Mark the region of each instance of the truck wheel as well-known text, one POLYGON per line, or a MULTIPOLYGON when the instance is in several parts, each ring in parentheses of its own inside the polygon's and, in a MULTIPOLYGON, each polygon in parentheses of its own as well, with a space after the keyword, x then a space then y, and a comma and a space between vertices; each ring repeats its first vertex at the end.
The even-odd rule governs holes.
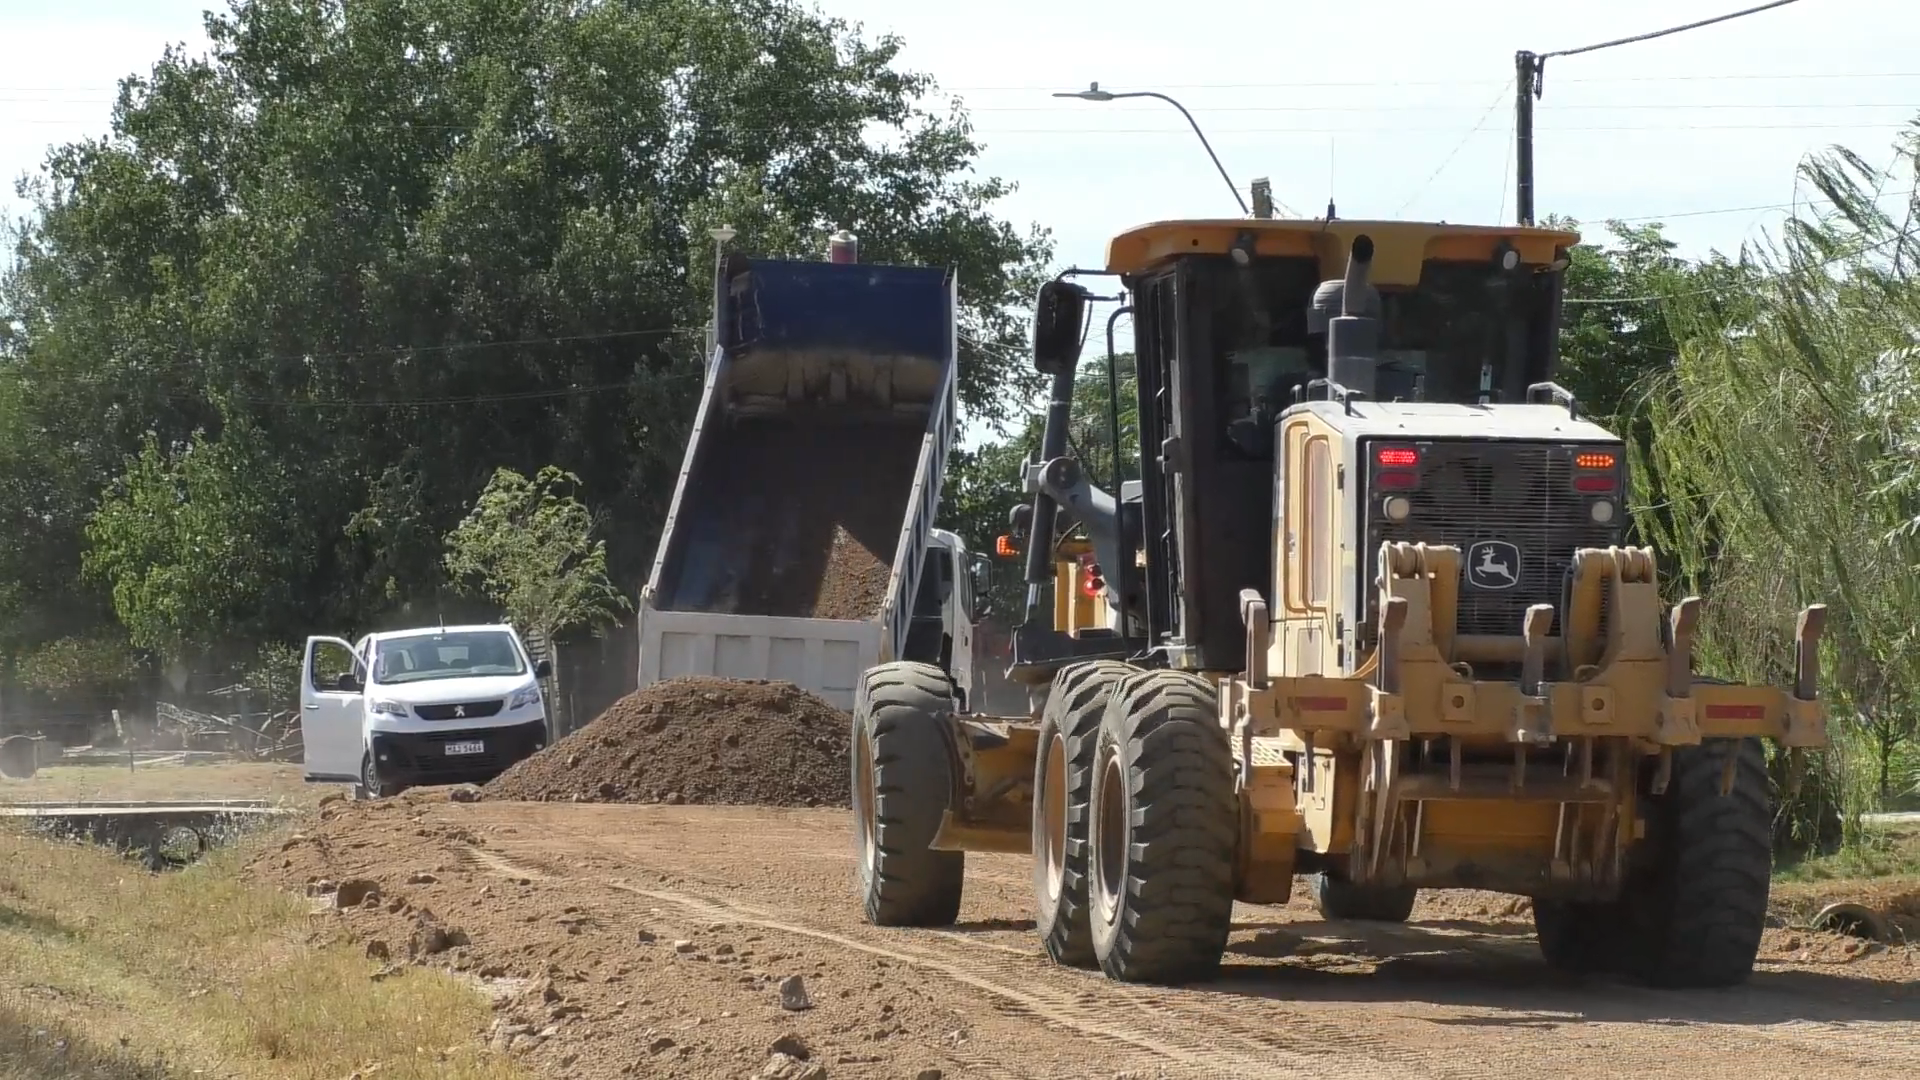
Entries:
POLYGON ((1771 865, 1769 793, 1764 750, 1758 738, 1710 739, 1696 746, 1676 748, 1669 788, 1663 797, 1649 799, 1647 857, 1625 884, 1628 972, 1646 983, 1667 988, 1719 988, 1742 984, 1750 976, 1762 937, 1769 896, 1771 865), (1734 781, 1729 795, 1720 795, 1721 779, 1731 759, 1734 781))
POLYGON ((1617 967, 1620 943, 1620 912, 1618 903, 1602 903, 1535 898, 1532 903, 1536 937, 1543 957, 1549 968, 1573 974, 1591 974, 1611 972, 1617 967))
POLYGON ((1127 677, 1112 691, 1096 741, 1090 821, 1089 868, 1092 945, 1101 969, 1119 981, 1164 983, 1205 980, 1216 974, 1230 933, 1239 817, 1231 753, 1218 721, 1215 690, 1199 676, 1183 672, 1156 669, 1127 677))
POLYGON ((894 662, 868 670, 852 720, 852 802, 859 853, 858 875, 867 921, 882 926, 949 926, 959 915, 964 874, 964 852, 929 849, 949 805, 953 766, 947 729, 954 711, 951 681, 936 665, 914 662, 894 662))
POLYGON ((1096 738, 1106 706, 1115 686, 1136 669, 1122 662, 1105 660, 1071 665, 1056 674, 1042 714, 1035 765, 1032 828, 1032 870, 1037 927, 1048 955, 1058 964, 1084 968, 1095 966, 1088 915, 1087 876, 1088 819, 1092 788, 1092 766, 1096 738))
POLYGON ((1313 878, 1313 897, 1317 911, 1325 919, 1350 920, 1403 923, 1409 918, 1417 895, 1417 889, 1412 886, 1385 886, 1357 884, 1333 877, 1323 872, 1313 878))
POLYGON ((405 785, 384 779, 380 776, 372 755, 369 751, 363 757, 360 786, 365 792, 367 797, 375 799, 393 797, 405 790, 405 785))

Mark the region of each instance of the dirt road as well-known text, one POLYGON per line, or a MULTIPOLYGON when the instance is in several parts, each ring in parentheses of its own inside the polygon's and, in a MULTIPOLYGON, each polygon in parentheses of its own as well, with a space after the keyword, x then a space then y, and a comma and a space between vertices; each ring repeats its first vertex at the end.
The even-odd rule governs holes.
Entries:
POLYGON ((500 996, 494 1043, 552 1076, 758 1076, 778 1038, 791 1035, 828 1076, 903 1078, 936 1068, 949 1078, 1269 1077, 1418 1078, 1558 1077, 1576 1080, 1651 1074, 1748 1080, 1764 1075, 1909 1078, 1920 1056, 1920 963, 1911 949, 1885 950, 1771 929, 1763 969, 1747 987, 1723 993, 1673 993, 1554 977, 1539 961, 1528 917, 1503 897, 1450 894, 1425 898, 1408 926, 1321 923, 1306 905, 1241 908, 1223 980, 1179 990, 1128 986, 1048 964, 1032 932, 1025 859, 971 855, 962 921, 949 931, 899 931, 864 925, 851 890, 852 845, 844 811, 451 802, 432 794, 369 804, 333 804, 297 839, 258 858, 254 871, 285 886, 368 878, 381 892, 331 923, 398 961, 410 950, 477 975, 500 996), (802 976, 813 1007, 783 1011, 777 984, 802 976))

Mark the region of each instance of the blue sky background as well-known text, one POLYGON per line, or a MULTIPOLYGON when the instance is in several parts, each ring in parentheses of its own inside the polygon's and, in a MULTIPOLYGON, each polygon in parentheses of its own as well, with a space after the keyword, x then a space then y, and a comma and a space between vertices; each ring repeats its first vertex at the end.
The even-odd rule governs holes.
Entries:
MULTIPOLYGON (((1001 211, 1016 222, 1040 221, 1055 231, 1061 263, 1098 264, 1108 235, 1138 222, 1186 216, 1233 216, 1239 209, 1177 112, 1156 101, 1089 103, 1049 98, 1097 79, 1107 90, 1154 89, 1176 96, 1193 111, 1242 191, 1254 176, 1270 176, 1277 199, 1308 217, 1322 213, 1331 193, 1342 217, 1409 217, 1482 222, 1511 221, 1512 52, 1569 48, 1723 13, 1754 0, 1622 0, 1580 4, 1517 0, 1379 0, 1364 6, 1212 0, 1117 0, 1062 9, 1011 0, 973 0, 952 4, 825 0, 826 11, 905 38, 904 64, 930 72, 969 106, 986 149, 980 168, 1020 184, 1001 211)), ((1780 9, 1642 44, 1549 62, 1538 114, 1538 210, 1594 221, 1608 217, 1662 220, 1687 254, 1736 249, 1808 197, 1793 175, 1802 157, 1837 142, 1878 161, 1892 159, 1894 138, 1920 110, 1920 7, 1907 0, 1803 0, 1780 9)), ((37 168, 49 145, 105 132, 116 79, 150 66, 169 42, 203 50, 202 0, 75 0, 59 5, 0 0, 8 63, 0 69, 0 171, 10 180, 37 168)), ((7 183, 0 209, 12 217, 26 210, 7 183)))

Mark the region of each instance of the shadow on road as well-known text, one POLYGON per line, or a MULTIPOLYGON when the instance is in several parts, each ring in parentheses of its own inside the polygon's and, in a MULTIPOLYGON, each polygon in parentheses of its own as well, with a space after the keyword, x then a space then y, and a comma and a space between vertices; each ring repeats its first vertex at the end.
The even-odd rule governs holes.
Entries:
POLYGON ((991 918, 956 922, 946 929, 956 932, 965 933, 1022 932, 1036 930, 1036 921, 1030 918, 1017 919, 1001 918, 991 918))
POLYGON ((1432 1022, 1451 1026, 1554 1027, 1569 1023, 1710 1024, 1758 1025, 1805 1021, 1843 1025, 1853 1022, 1912 1022, 1920 1009, 1920 985, 1812 971, 1756 971, 1747 985, 1720 991, 1673 991, 1650 988, 1609 977, 1578 977, 1550 970, 1539 955, 1529 927, 1446 922, 1385 926, 1330 921, 1235 925, 1254 937, 1232 942, 1219 980, 1190 989, 1277 1000, 1381 1003, 1414 1002, 1501 1010, 1502 1015, 1440 1018, 1432 1022), (1476 936, 1444 932, 1463 929, 1476 936), (1371 970, 1354 970, 1356 960, 1371 970))

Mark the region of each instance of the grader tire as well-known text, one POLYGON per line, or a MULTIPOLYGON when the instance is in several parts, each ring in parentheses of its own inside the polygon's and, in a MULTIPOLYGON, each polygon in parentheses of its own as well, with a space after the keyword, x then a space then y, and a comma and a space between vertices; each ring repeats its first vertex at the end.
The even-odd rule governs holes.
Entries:
POLYGON ((1216 975, 1230 932, 1239 819, 1231 752, 1217 720, 1215 690, 1195 674, 1156 669, 1128 677, 1113 690, 1096 741, 1089 853, 1091 937, 1098 964, 1109 978, 1127 982, 1173 983, 1206 980, 1216 975))
POLYGON ((1532 905, 1536 937, 1543 957, 1551 969, 1580 975, 1610 972, 1617 968, 1620 939, 1620 904, 1536 898, 1532 905))
POLYGON ((858 877, 866 919, 877 926, 951 926, 959 914, 964 876, 964 852, 929 849, 949 804, 953 767, 947 729, 955 709, 951 680, 937 665, 899 661, 870 669, 852 720, 852 796, 858 847, 858 877))
POLYGON ((1403 923, 1409 918, 1417 896, 1417 888, 1410 886, 1384 886, 1356 884, 1321 873, 1313 879, 1313 896, 1317 912, 1326 919, 1403 923))
POLYGON ((1107 703, 1116 685, 1137 670, 1124 662, 1104 660, 1071 665, 1056 674, 1043 711, 1035 763, 1032 829, 1032 870, 1037 926, 1046 952, 1057 964, 1083 968, 1095 967, 1088 912, 1087 853, 1095 742, 1107 703))
POLYGON ((1769 897, 1771 865, 1769 791, 1764 750, 1758 738, 1709 739, 1696 746, 1675 748, 1671 779, 1665 795, 1651 800, 1647 859, 1629 880, 1623 900, 1629 923, 1627 945, 1628 973, 1651 985, 1677 989, 1723 988, 1741 984, 1750 976, 1762 938, 1769 897), (1729 758, 1734 768, 1731 792, 1721 796, 1720 786, 1729 758))

